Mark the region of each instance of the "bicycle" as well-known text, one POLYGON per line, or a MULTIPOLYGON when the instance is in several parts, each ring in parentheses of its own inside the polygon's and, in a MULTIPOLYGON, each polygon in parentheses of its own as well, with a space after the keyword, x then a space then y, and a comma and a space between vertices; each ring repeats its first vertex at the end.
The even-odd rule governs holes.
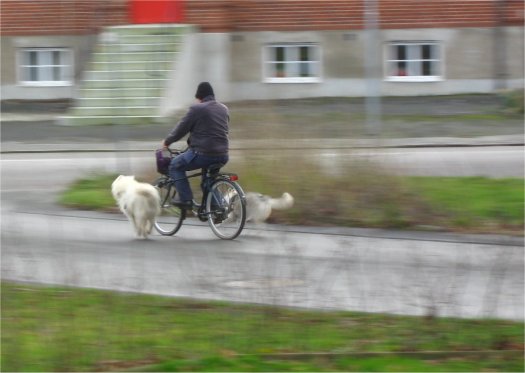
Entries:
POLYGON ((157 189, 161 198, 161 215, 155 220, 154 227, 161 235, 170 236, 175 234, 181 227, 189 212, 193 213, 200 221, 207 222, 216 236, 222 239, 232 240, 239 236, 244 227, 246 219, 246 200, 244 192, 237 182, 238 178, 237 174, 231 173, 225 173, 220 171, 224 164, 214 164, 202 169, 201 172, 186 176, 187 179, 202 176, 201 186, 203 194, 200 205, 194 200, 192 210, 180 208, 172 204, 172 199, 176 196, 175 181, 168 174, 169 163, 174 156, 182 153, 182 151, 167 148, 168 151, 156 150, 157 170, 161 175, 153 184, 157 189))

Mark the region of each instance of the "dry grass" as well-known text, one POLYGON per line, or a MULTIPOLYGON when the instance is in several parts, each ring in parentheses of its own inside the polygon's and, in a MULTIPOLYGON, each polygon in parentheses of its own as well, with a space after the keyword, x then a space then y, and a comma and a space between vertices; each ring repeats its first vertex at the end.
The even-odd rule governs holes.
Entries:
MULTIPOLYGON (((268 222, 272 223, 298 225, 333 226, 392 228, 406 228, 424 225, 436 225, 441 219, 434 209, 411 188, 407 184, 405 179, 388 173, 375 164, 365 161, 355 161, 344 166, 338 174, 328 173, 319 165, 300 156, 287 157, 285 161, 278 155, 274 158, 260 157, 255 155, 233 160, 223 170, 237 173, 240 178, 239 182, 246 192, 251 191, 277 197, 284 192, 289 192, 294 196, 296 203, 292 209, 284 211, 274 211, 268 222)), ((198 177, 191 182, 195 195, 200 197, 198 177)), ((154 180, 156 176, 153 172, 142 175, 141 180, 154 180)))
MULTIPOLYGON (((425 229, 477 233, 490 233, 523 235, 524 213, 524 181, 520 179, 490 179, 479 177, 450 178, 430 177, 406 177, 394 175, 371 161, 357 158, 336 167, 329 167, 320 164, 319 159, 309 158, 299 153, 275 154, 271 157, 250 152, 244 157, 234 157, 223 171, 236 173, 240 176, 239 183, 246 192, 257 192, 276 197, 287 191, 294 196, 296 202, 293 208, 285 211, 274 211, 268 222, 282 224, 297 225, 363 227, 394 229, 425 229)), ((74 208, 107 210, 115 205, 110 193, 110 185, 115 175, 106 176, 102 175, 94 179, 82 180, 74 184, 61 197, 61 202, 74 208)), ((153 169, 137 176, 140 181, 152 182, 159 176, 153 169)), ((190 179, 196 200, 200 199, 200 177, 190 179)))

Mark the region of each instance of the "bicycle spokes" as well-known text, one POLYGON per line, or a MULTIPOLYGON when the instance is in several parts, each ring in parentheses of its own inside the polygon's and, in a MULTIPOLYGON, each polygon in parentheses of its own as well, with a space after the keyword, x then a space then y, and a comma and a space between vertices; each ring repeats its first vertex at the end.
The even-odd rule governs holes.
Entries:
MULTIPOLYGON (((215 235, 223 239, 234 239, 240 234, 245 224, 246 216, 245 196, 240 186, 227 175, 213 175, 210 179, 206 180, 205 189, 201 206, 196 203, 192 212, 202 221, 207 221, 215 235)), ((161 198, 161 214, 157 218, 155 222, 155 227, 158 232, 163 235, 174 235, 180 228, 183 221, 186 217, 187 211, 174 206, 171 201, 175 196, 176 192, 172 180, 167 176, 163 176, 153 184, 157 189, 161 198)), ((189 176, 198 176, 199 174, 189 176)))
POLYGON ((165 177, 158 180, 154 185, 157 189, 160 197, 161 213, 156 219, 154 225, 156 230, 163 235, 173 235, 179 230, 186 215, 186 211, 171 204, 171 200, 175 195, 175 188, 170 184, 168 179, 165 177))
POLYGON ((243 229, 246 217, 244 195, 241 188, 235 183, 228 180, 218 180, 212 185, 211 190, 208 196, 206 206, 206 211, 208 214, 208 221, 214 233, 219 237, 225 239, 232 239, 238 236, 243 229))

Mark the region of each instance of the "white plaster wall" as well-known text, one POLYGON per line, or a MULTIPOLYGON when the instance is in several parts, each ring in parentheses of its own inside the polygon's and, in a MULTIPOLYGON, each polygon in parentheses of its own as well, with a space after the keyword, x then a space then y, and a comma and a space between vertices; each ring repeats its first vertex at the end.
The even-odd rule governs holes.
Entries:
MULTIPOLYGON (((232 56, 235 69, 244 69, 242 73, 235 72, 237 79, 233 79, 230 90, 231 100, 282 99, 308 97, 325 97, 338 96, 361 97, 367 94, 367 83, 362 70, 364 61, 361 57, 364 53, 366 39, 363 31, 351 31, 352 38, 345 41, 343 37, 345 31, 341 31, 339 36, 336 31, 330 34, 319 32, 281 32, 239 33, 240 46, 235 46, 236 55, 232 56), (320 83, 262 83, 261 62, 255 63, 253 61, 262 61, 261 50, 264 44, 279 42, 308 42, 319 42, 326 57, 323 61, 323 71, 320 83), (333 49, 338 50, 336 59, 328 55, 333 51, 324 50, 328 44, 333 49), (242 59, 253 62, 243 66, 242 59), (261 78, 255 80, 256 75, 261 78)), ((394 82, 386 80, 383 71, 379 84, 380 94, 386 96, 436 95, 470 93, 490 93, 495 91, 494 68, 494 30, 487 28, 437 29, 415 29, 381 30, 379 34, 381 51, 377 54, 384 60, 384 46, 393 41, 437 41, 441 43, 443 55, 443 80, 427 82, 394 82)), ((524 88, 523 71, 523 27, 509 27, 504 30, 506 37, 506 61, 508 74, 505 84, 508 89, 524 88)))
POLYGON ((213 87, 217 99, 221 101, 231 101, 230 94, 230 38, 228 33, 198 33, 194 30, 184 36, 183 45, 174 66, 169 84, 161 101, 160 116, 168 116, 179 110, 183 110, 196 101, 194 97, 198 84, 203 81, 209 81, 213 87))
POLYGON ((182 40, 183 44, 173 64, 173 68, 170 74, 170 79, 162 98, 159 109, 159 115, 164 117, 191 104, 193 100, 191 93, 195 83, 195 79, 192 73, 194 69, 193 65, 198 56, 197 43, 197 34, 193 32, 185 35, 182 40))

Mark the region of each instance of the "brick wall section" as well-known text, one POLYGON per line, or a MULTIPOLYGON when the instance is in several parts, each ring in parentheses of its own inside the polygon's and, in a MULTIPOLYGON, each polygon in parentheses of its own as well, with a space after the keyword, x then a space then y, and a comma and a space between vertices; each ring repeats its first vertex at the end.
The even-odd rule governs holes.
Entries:
POLYGON ((468 27, 487 27, 499 25, 523 25, 524 0, 508 0, 504 1, 498 0, 427 0, 423 1, 415 0, 384 0, 380 2, 381 27, 390 29, 399 28, 445 28, 468 27))
POLYGON ((64 35, 87 34, 97 32, 100 27, 111 25, 128 24, 127 0, 22 0, 0 0, 0 31, 2 35, 64 35))
MULTIPOLYGON (((364 0, 249 0, 245 1, 235 0, 188 0, 186 10, 187 23, 200 24, 202 32, 257 31, 343 30, 352 29, 360 29, 364 27, 364 0)), ((406 28, 425 28, 490 27, 498 24, 511 25, 524 25, 524 0, 378 0, 380 16, 380 27, 385 29, 406 28)))
POLYGON ((188 23, 199 24, 203 32, 252 31, 265 31, 269 30, 284 31, 317 30, 332 30, 361 28, 363 24, 363 1, 341 0, 261 0, 257 1, 251 0, 246 1, 224 0, 201 0, 197 1, 189 0, 186 7, 186 19, 188 23))
MULTIPOLYGON (((186 0, 186 23, 199 25, 202 32, 267 31, 338 30, 360 29, 364 27, 364 0, 186 0)), ((1 35, 64 35, 96 33, 102 26, 128 24, 128 0, 0 0, 1 25, 0 30, 1 35)), ((381 28, 488 27, 498 25, 524 25, 524 0, 378 0, 379 4, 381 28)))

